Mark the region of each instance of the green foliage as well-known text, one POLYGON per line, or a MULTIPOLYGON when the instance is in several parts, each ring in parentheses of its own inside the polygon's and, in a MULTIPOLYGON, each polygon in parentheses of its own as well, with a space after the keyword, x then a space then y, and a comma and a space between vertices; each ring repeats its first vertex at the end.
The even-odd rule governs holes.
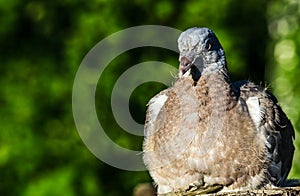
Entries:
POLYGON ((299 67, 300 63, 299 59, 300 47, 300 28, 298 22, 300 19, 300 4, 298 1, 288 0, 283 1, 275 1, 270 3, 267 11, 269 21, 268 25, 271 41, 269 45, 268 56, 267 76, 270 80, 271 84, 271 89, 273 89, 281 105, 293 123, 294 127, 297 131, 295 140, 296 148, 292 170, 289 176, 293 178, 299 177, 300 171, 300 166, 299 162, 300 158, 300 138, 299 134, 300 126, 300 88, 299 90, 300 82, 299 77, 300 71, 299 67))
MULTIPOLYGON (((240 1, 236 0, 188 1, 170 0, 158 1, 142 0, 128 1, 84 0, 70 1, 15 0, 9 1, 0 0, 0 57, 1 61, 0 76, 0 125, 0 191, 1 195, 130 195, 133 188, 137 183, 151 180, 146 172, 129 172, 113 168, 101 162, 88 151, 77 133, 72 116, 72 86, 77 69, 86 53, 103 38, 117 31, 132 26, 150 24, 165 25, 183 30, 192 26, 206 26, 212 28, 220 39, 225 49, 233 79, 251 79, 258 83, 267 80, 271 85, 273 91, 295 126, 296 130, 300 130, 300 104, 299 56, 300 44, 299 23, 299 2, 291 0, 279 1, 253 0, 240 1)), ((131 66, 144 61, 153 60, 165 62, 177 66, 177 54, 162 49, 145 48, 133 50, 121 55, 113 61, 100 79, 97 92, 97 107, 100 121, 109 132, 107 133, 117 144, 140 151, 143 138, 125 133, 115 121, 110 109, 110 93, 115 82, 122 73, 131 66)), ((134 118, 143 123, 147 100, 165 86, 155 83, 148 83, 138 87, 133 93, 129 104, 134 118)), ((291 177, 300 177, 300 137, 297 131, 296 136, 297 149, 291 177)))

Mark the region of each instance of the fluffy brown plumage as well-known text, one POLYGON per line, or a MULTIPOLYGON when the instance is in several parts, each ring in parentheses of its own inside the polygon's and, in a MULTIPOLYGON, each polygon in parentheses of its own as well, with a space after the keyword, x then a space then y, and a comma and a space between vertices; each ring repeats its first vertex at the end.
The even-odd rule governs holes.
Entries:
POLYGON ((191 28, 181 34, 178 41, 180 55, 179 76, 173 86, 161 92, 149 101, 145 127, 144 154, 144 161, 157 186, 159 194, 196 189, 221 190, 242 189, 251 189, 264 188, 283 185, 291 167, 294 149, 293 143, 294 131, 290 122, 278 104, 276 98, 264 88, 247 81, 231 83, 227 72, 225 54, 218 40, 213 32, 206 28, 191 28), (214 189, 210 187, 219 187, 214 189))

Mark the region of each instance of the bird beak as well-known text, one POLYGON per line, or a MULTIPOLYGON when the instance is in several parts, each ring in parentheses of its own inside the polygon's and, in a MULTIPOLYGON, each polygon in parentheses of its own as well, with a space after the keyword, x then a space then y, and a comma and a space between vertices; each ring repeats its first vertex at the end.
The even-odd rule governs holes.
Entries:
POLYGON ((183 56, 185 57, 181 57, 180 60, 180 65, 179 69, 182 75, 183 75, 191 68, 193 64, 191 60, 187 57, 183 56))
POLYGON ((179 58, 180 63, 179 70, 179 77, 187 77, 191 75, 194 80, 195 81, 196 81, 200 78, 204 68, 205 67, 204 58, 201 54, 196 54, 198 55, 183 55, 179 58))

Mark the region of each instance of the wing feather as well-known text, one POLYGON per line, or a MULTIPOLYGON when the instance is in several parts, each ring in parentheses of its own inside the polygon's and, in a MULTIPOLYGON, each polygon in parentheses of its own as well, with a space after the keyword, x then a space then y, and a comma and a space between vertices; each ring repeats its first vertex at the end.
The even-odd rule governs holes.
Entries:
POLYGON ((267 155, 270 160, 269 172, 270 174, 270 179, 275 185, 279 186, 283 186, 289 172, 291 168, 294 151, 293 138, 294 140, 295 135, 293 127, 290 121, 282 110, 278 103, 276 98, 268 91, 264 88, 260 86, 254 84, 248 81, 243 81, 232 84, 240 96, 240 99, 242 99, 246 102, 249 113, 253 122, 257 126, 258 134, 264 138, 266 142, 265 146, 267 155))
POLYGON ((166 89, 158 94, 152 98, 150 100, 147 105, 148 107, 146 115, 146 118, 144 130, 144 135, 146 136, 152 133, 155 126, 156 127, 157 127, 156 123, 160 123, 162 121, 156 121, 157 118, 160 112, 164 106, 168 98, 168 93, 169 89, 166 89))

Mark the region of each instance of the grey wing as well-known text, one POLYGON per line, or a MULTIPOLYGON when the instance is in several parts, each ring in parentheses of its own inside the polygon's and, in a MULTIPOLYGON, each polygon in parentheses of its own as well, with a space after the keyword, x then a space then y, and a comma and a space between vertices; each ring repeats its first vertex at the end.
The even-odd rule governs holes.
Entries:
POLYGON ((143 158, 144 162, 148 169, 150 170, 157 167, 157 165, 162 165, 163 157, 160 155, 164 153, 163 152, 162 146, 158 140, 162 139, 162 136, 168 134, 168 130, 164 130, 163 128, 166 122, 164 116, 167 115, 165 109, 169 96, 169 89, 165 89, 151 99, 150 100, 147 105, 148 107, 146 114, 146 118, 144 128, 144 132, 143 153, 144 151, 143 158))
POLYGON ((274 185, 279 186, 284 186, 285 181, 291 168, 294 151, 293 138, 294 140, 295 135, 293 127, 290 121, 282 110, 278 103, 276 98, 269 92, 264 88, 260 86, 254 84, 248 81, 241 82, 233 83, 234 89, 239 93, 240 97, 244 102, 247 106, 248 111, 254 123, 257 128, 259 136, 262 136, 265 140, 265 147, 268 158, 270 160, 269 171, 269 178, 274 185))
POLYGON ((144 134, 146 137, 154 132, 160 125, 160 123, 162 123, 158 118, 159 115, 162 115, 161 112, 168 98, 168 93, 169 89, 166 89, 158 94, 152 98, 150 100, 147 105, 148 107, 146 115, 146 119, 144 129, 144 134))

